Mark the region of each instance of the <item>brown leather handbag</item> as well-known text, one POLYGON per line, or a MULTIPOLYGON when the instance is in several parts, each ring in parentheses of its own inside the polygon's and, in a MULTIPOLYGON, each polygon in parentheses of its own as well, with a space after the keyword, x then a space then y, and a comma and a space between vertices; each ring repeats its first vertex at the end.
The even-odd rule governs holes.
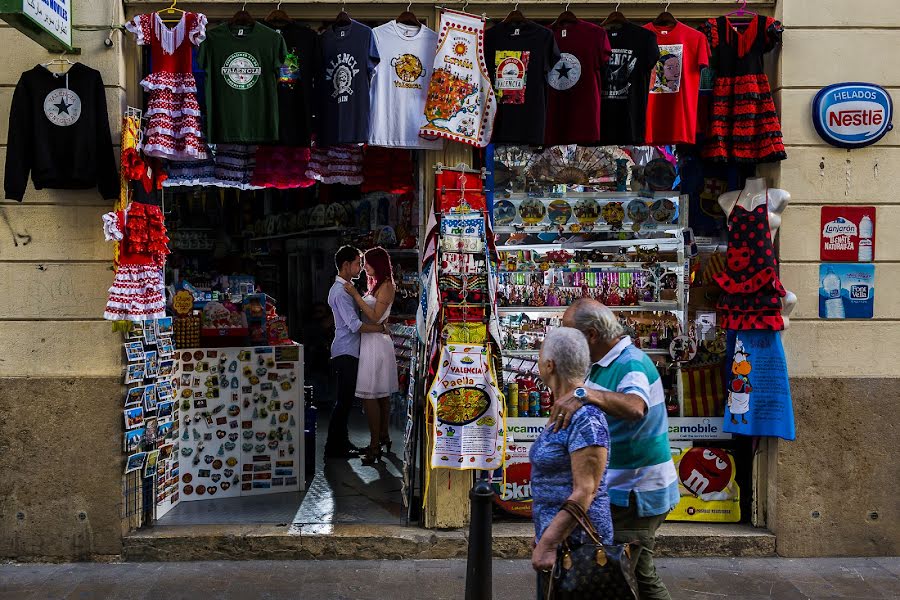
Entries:
POLYGON ((638 542, 613 545, 605 545, 582 507, 576 502, 569 500, 564 503, 562 509, 570 513, 589 536, 590 541, 577 546, 565 541, 559 545, 555 564, 549 577, 543 578, 549 581, 545 600, 639 600, 635 575, 636 564, 632 560, 632 554, 636 557, 639 546, 638 542))

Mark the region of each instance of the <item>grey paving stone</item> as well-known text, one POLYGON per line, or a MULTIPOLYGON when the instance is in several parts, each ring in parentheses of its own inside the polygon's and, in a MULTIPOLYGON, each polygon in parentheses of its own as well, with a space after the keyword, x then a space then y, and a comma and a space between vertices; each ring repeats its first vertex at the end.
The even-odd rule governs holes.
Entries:
MULTIPOLYGON (((229 600, 260 599, 370 600, 461 599, 465 585, 466 563, 465 559, 408 561, 276 561, 106 564, 86 563, 59 565, 0 565, 0 600, 100 600, 106 598, 143 600, 152 598, 229 600)), ((900 558, 866 559, 659 559, 658 568, 674 600, 772 600, 849 600, 858 598, 900 600, 900 558)), ((528 600, 533 597, 534 575, 528 560, 498 560, 493 563, 494 600, 528 600)))

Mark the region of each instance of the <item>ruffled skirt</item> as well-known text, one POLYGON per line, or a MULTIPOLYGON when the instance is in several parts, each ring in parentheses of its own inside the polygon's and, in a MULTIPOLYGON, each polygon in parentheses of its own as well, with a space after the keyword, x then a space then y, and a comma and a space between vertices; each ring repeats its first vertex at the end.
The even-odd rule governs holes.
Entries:
POLYGON ((151 264, 123 264, 118 267, 113 284, 109 289, 109 296, 103 319, 112 320, 142 321, 165 318, 165 291, 162 270, 151 264))
POLYGON ((173 73, 162 72, 151 74, 141 82, 142 87, 149 92, 149 97, 146 114, 148 122, 143 148, 145 155, 172 160, 200 160, 207 157, 206 145, 202 134, 201 111, 196 94, 197 90, 195 78, 192 73, 173 73))

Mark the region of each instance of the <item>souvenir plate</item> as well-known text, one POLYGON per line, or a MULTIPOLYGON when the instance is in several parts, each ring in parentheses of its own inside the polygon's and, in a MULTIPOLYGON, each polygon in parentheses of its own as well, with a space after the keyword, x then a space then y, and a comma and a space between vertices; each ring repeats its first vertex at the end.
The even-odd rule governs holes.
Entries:
POLYGON ((520 203, 519 208, 519 212, 523 222, 527 225, 536 225, 543 221, 546 215, 546 209, 543 203, 539 199, 531 198, 527 198, 520 203))
POLYGON ((585 225, 594 225, 600 217, 600 208, 598 202, 592 198, 582 198, 576 204, 574 210, 575 215, 580 224, 585 225))
POLYGON ((500 226, 511 225, 515 220, 517 212, 514 204, 507 200, 501 200, 494 205, 494 215, 495 225, 500 226))
POLYGON ((551 222, 556 225, 565 225, 570 219, 572 215, 572 207, 566 200, 560 199, 556 199, 551 202, 548 211, 549 217, 551 222))

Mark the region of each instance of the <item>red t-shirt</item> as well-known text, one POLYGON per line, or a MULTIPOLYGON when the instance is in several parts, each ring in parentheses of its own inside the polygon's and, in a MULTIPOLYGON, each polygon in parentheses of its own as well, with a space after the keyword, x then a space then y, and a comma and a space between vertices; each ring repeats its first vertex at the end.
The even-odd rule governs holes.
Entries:
POLYGON ((646 144, 651 145, 661 145, 683 143, 694 144, 697 131, 697 114, 701 69, 709 64, 709 53, 708 42, 703 34, 679 22, 673 27, 655 25, 651 22, 643 26, 656 34, 659 48, 659 59, 651 74, 646 127, 646 144))
POLYGON ((546 145, 578 144, 597 144, 600 138, 600 112, 602 81, 601 77, 611 53, 611 48, 605 29, 582 20, 576 22, 559 26, 550 26, 562 56, 548 74, 549 94, 545 138, 546 145))

